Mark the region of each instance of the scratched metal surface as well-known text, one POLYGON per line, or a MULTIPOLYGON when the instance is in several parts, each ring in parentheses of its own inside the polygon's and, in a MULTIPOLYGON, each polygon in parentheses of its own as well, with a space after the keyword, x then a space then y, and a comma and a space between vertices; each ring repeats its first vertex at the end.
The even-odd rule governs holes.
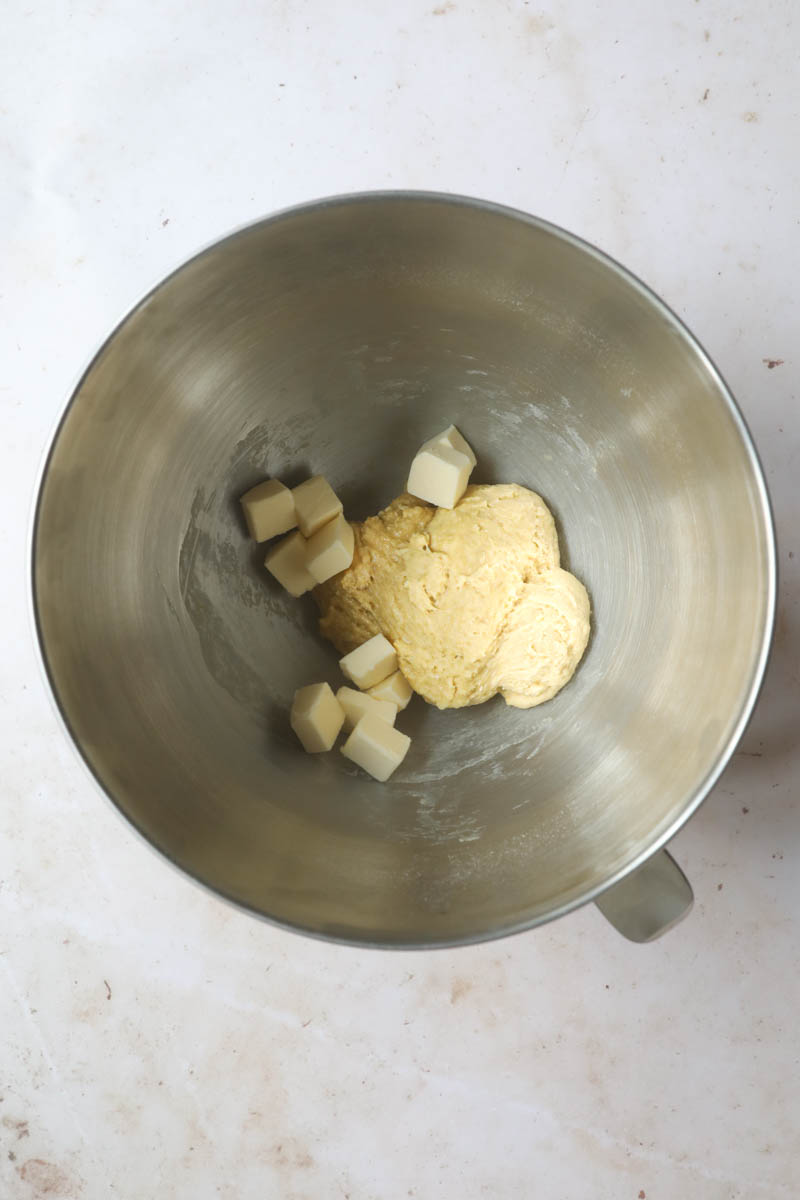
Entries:
POLYGON ((171 859, 223 894, 289 926, 357 941, 424 945, 478 939, 539 922, 587 897, 664 840, 695 807, 746 722, 769 643, 774 599, 773 547, 763 485, 746 432, 714 369, 662 305, 607 260, 552 229, 485 206, 423 196, 383 196, 311 206, 242 231, 187 265, 149 297, 103 348, 72 399, 48 462, 34 534, 34 597, 46 664, 64 717, 95 775, 124 814, 171 859), (402 721, 414 742, 403 768, 382 788, 339 755, 306 757, 288 726, 287 713, 295 687, 326 677, 336 687, 336 654, 317 637, 314 600, 290 598, 263 570, 263 552, 245 536, 237 498, 264 474, 294 482, 314 472, 326 475, 354 519, 369 514, 401 491, 415 447, 454 418, 480 456, 479 479, 522 483, 545 495, 561 525, 568 560, 593 597, 593 637, 575 681, 546 706, 526 713, 501 704, 442 714, 419 702, 402 721))

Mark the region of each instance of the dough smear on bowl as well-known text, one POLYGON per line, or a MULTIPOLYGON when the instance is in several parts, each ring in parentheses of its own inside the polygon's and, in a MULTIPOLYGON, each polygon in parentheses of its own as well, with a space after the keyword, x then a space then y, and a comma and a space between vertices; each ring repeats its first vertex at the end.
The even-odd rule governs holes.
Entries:
POLYGON ((560 567, 558 539, 553 517, 541 497, 518 484, 469 486, 454 509, 435 508, 405 493, 377 515, 355 526, 355 547, 351 566, 314 590, 321 611, 320 630, 344 655, 379 632, 394 645, 402 672, 414 690, 440 709, 480 704, 499 693, 511 707, 533 707, 553 697, 571 678, 585 649, 589 634, 590 601, 582 582, 560 567))

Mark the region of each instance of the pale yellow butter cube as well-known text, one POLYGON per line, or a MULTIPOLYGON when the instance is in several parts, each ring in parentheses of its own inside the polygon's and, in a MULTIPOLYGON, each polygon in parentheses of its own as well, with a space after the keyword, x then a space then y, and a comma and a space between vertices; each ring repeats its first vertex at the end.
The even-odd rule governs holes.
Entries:
POLYGON ((306 567, 307 543, 301 533, 296 532, 281 540, 267 555, 265 561, 266 568, 292 596, 299 597, 315 586, 315 580, 306 567))
POLYGON ((342 671, 358 688, 365 690, 375 685, 398 669, 397 656, 390 642, 379 633, 342 658, 339 665, 342 671))
POLYGON ((240 498, 250 535, 257 542, 262 542, 293 529, 297 523, 293 493, 276 478, 259 483, 240 498))
POLYGON ((326 682, 302 687, 295 692, 290 714, 290 724, 307 752, 314 753, 328 751, 332 748, 345 719, 344 711, 326 682))
POLYGON ((387 780, 405 758, 412 740, 407 736, 373 715, 367 714, 360 719, 341 749, 343 755, 364 769, 377 780, 382 782, 387 780))
POLYGON ((320 529, 307 540, 306 565, 308 571, 317 583, 322 583, 349 567, 353 559, 354 547, 354 535, 352 527, 340 512, 334 519, 320 529))
POLYGON ((456 427, 452 423, 448 428, 425 443, 425 447, 432 445, 444 443, 468 457, 473 468, 477 462, 476 456, 470 445, 456 427))
POLYGON ((413 690, 401 671, 398 670, 379 683, 368 689, 368 694, 375 699, 389 702, 395 705, 400 711, 406 708, 413 694, 413 690))
POLYGON ((393 725, 397 714, 397 705, 387 700, 380 700, 366 693, 347 687, 342 685, 336 693, 336 698, 345 713, 345 729, 352 729, 363 716, 370 713, 388 724, 393 725))
POLYGON ((406 490, 413 495, 439 507, 449 509, 454 508, 466 489, 472 467, 469 457, 446 443, 438 443, 425 445, 417 454, 412 463, 406 490))
POLYGON ((309 538, 325 525, 335 519, 337 515, 343 511, 343 506, 325 478, 321 476, 314 476, 295 487, 292 492, 297 516, 297 523, 303 536, 309 538))

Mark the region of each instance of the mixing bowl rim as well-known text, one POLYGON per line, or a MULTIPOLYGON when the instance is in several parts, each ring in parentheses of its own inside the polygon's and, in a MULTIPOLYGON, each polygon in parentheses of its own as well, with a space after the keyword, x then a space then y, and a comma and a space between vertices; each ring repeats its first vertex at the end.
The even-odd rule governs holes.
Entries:
POLYGON ((27 535, 28 609, 39 666, 57 720, 88 776, 128 830, 133 829, 140 839, 172 867, 209 894, 278 928, 349 947, 400 950, 445 949, 491 941, 535 928, 564 916, 601 896, 663 848, 691 818, 719 780, 750 720, 764 680, 773 639, 777 599, 777 551, 773 512, 763 468, 746 420, 719 369, 696 336, 664 300, 628 268, 590 242, 554 223, 508 205, 455 193, 409 189, 381 189, 331 195, 287 206, 241 225, 203 245, 154 283, 123 313, 77 375, 57 415, 43 451, 37 473, 27 535), (40 618, 36 581, 37 544, 44 488, 62 429, 85 382, 117 334, 157 293, 186 268, 261 227, 306 214, 366 203, 395 203, 399 201, 456 206, 524 223, 577 249, 616 274, 665 318, 704 365, 724 400, 745 447, 760 503, 766 542, 767 574, 767 601, 764 624, 750 684, 746 690, 733 729, 714 766, 700 782, 677 817, 647 846, 605 880, 542 914, 488 930, 451 937, 410 940, 387 940, 310 928, 266 913, 200 877, 154 842, 120 804, 92 766, 63 707, 51 671, 40 618))

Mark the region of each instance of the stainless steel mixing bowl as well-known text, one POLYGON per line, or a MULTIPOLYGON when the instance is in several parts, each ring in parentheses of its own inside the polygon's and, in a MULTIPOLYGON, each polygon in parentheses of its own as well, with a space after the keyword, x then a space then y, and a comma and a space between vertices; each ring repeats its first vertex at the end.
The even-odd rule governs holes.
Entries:
POLYGON ((438 195, 384 193, 329 200, 276 215, 220 241, 164 280, 117 328, 90 365, 66 408, 43 472, 32 543, 34 607, 46 669, 63 719, 92 773, 129 821, 173 862, 220 894, 286 926, 356 943, 427 946, 477 940, 537 925, 617 885, 603 901, 610 916, 643 889, 637 869, 682 825, 713 785, 744 728, 764 670, 774 612, 775 554, 767 494, 752 443, 726 385, 695 340, 651 292, 597 250, 544 222, 493 205, 438 195), (335 651, 318 636, 313 599, 291 600, 262 568, 263 552, 246 538, 239 495, 267 474, 293 484, 315 471, 327 475, 353 520, 374 512, 402 490, 417 445, 454 420, 478 452, 477 482, 519 482, 543 494, 557 517, 567 564, 587 585, 593 602, 593 637, 575 679, 550 704, 522 713, 498 701, 473 709, 438 713, 417 698, 400 723, 415 739, 406 762, 389 785, 373 783, 338 754, 306 756, 290 732, 286 713, 295 687, 319 679, 339 684, 335 651))

